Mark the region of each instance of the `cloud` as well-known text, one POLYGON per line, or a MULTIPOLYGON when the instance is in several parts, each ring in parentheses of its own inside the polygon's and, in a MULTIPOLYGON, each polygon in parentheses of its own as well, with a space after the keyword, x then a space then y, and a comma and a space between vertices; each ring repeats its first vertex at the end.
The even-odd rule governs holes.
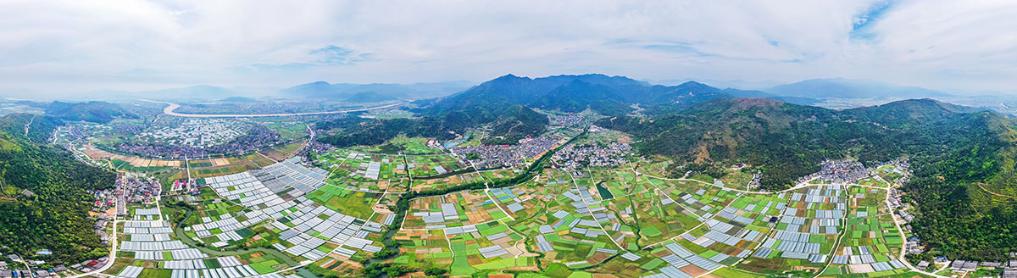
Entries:
POLYGON ((370 53, 360 53, 351 49, 334 45, 329 45, 324 47, 313 49, 307 52, 304 57, 300 57, 298 61, 279 64, 271 64, 259 63, 240 68, 241 71, 253 70, 256 71, 299 71, 306 70, 318 67, 337 66, 349 66, 364 61, 368 61, 370 57, 370 53))
POLYGON ((860 15, 854 18, 850 35, 851 39, 860 40, 871 40, 875 38, 876 33, 872 32, 872 26, 883 16, 887 13, 893 5, 893 1, 886 0, 875 3, 871 6, 860 15))
POLYGON ((0 1, 0 54, 0 95, 6 88, 25 88, 41 92, 144 89, 198 84, 283 87, 315 80, 339 82, 421 82, 451 80, 480 81, 505 74, 536 75, 597 72, 630 76, 646 80, 708 80, 720 85, 761 86, 820 77, 845 77, 960 90, 1017 90, 1017 80, 1007 77, 1017 75, 1017 20, 1017 2, 1000 0, 950 1, 944 0, 774 1, 571 1, 399 1, 395 2, 314 0, 304 1, 168 1, 0 1))
POLYGON ((330 45, 325 47, 313 50, 309 54, 318 58, 316 62, 323 65, 350 65, 367 59, 370 54, 360 53, 356 53, 351 49, 340 47, 334 45, 330 45))

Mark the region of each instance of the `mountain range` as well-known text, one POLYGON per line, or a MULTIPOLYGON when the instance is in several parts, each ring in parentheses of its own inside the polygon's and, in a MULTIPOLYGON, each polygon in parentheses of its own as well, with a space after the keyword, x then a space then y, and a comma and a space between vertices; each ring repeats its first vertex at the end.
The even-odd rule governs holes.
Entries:
POLYGON ((376 102, 406 99, 413 99, 430 98, 444 96, 465 89, 466 85, 462 82, 419 83, 409 84, 376 83, 368 84, 338 83, 330 83, 323 81, 317 81, 284 89, 279 92, 282 96, 312 99, 322 99, 362 103, 363 102, 376 102))
POLYGON ((867 80, 841 79, 811 79, 777 86, 763 90, 771 94, 781 96, 810 98, 817 99, 840 98, 882 98, 897 99, 943 97, 950 95, 948 93, 918 87, 902 86, 867 80))

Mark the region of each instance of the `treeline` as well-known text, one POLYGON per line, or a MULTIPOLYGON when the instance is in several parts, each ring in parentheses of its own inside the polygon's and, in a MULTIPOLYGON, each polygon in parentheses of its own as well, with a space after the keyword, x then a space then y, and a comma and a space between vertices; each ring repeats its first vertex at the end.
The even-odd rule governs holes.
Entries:
POLYGON ((115 174, 106 170, 89 166, 73 159, 72 155, 61 149, 29 142, 27 138, 0 131, 0 186, 0 253, 33 257, 36 251, 44 248, 53 251, 53 257, 38 257, 54 264, 65 263, 77 263, 89 258, 95 258, 106 254, 108 248, 101 244, 93 229, 94 221, 87 216, 94 200, 89 191, 114 186, 115 174))
POLYGON ((479 107, 467 107, 445 110, 436 110, 418 111, 420 116, 416 118, 398 119, 369 119, 352 116, 316 124, 317 128, 332 131, 319 137, 318 141, 340 147, 360 145, 378 145, 399 135, 429 137, 441 139, 451 139, 471 128, 487 125, 491 126, 490 134, 485 143, 494 144, 513 144, 520 139, 530 136, 537 136, 545 130, 549 120, 546 116, 526 107, 516 105, 490 109, 483 109, 479 107))

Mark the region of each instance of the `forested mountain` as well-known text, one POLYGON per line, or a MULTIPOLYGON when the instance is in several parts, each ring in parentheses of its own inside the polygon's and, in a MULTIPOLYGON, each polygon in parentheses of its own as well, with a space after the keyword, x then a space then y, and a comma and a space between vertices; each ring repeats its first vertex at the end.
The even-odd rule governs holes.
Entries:
MULTIPOLYGON (((488 81, 461 92, 440 99, 416 102, 420 107, 412 110, 419 118, 408 120, 361 120, 345 119, 318 126, 340 128, 342 132, 320 137, 321 141, 340 146, 374 143, 379 140, 383 141, 401 132, 407 134, 443 138, 450 138, 456 133, 461 133, 467 129, 487 125, 491 126, 490 135, 484 139, 491 144, 511 144, 527 136, 535 136, 545 130, 548 119, 533 109, 557 110, 567 112, 577 112, 589 109, 605 115, 622 116, 634 111, 638 106, 646 113, 663 113, 684 109, 710 100, 737 97, 750 97, 763 98, 772 96, 761 92, 730 89, 720 89, 696 82, 688 82, 675 86, 652 85, 625 77, 589 74, 585 75, 563 75, 538 78, 532 78, 507 75, 488 81)), ((316 87, 336 85, 324 83, 309 86, 316 87)))
POLYGON ((878 106, 839 111, 758 99, 725 99, 702 104, 679 112, 647 118, 617 117, 602 120, 597 124, 633 133, 639 139, 637 146, 644 154, 669 156, 677 162, 672 174, 679 176, 690 170, 718 175, 716 169, 738 163, 747 163, 761 171, 763 187, 780 190, 789 186, 799 177, 815 172, 823 159, 855 158, 865 163, 904 158, 910 159, 914 176, 905 187, 921 214, 912 225, 920 237, 931 244, 936 251, 954 257, 1003 260, 1009 252, 1017 251, 1017 234, 1003 231, 1017 231, 1017 205, 1011 202, 973 198, 976 183, 1007 183, 1016 186, 1007 176, 1013 173, 1017 141, 1013 121, 1001 114, 956 106, 926 99, 900 101, 878 106))
POLYGON ((55 101, 45 106, 45 114, 62 120, 73 121, 83 121, 101 123, 107 123, 116 118, 137 118, 138 116, 126 110, 117 104, 99 101, 77 102, 65 102, 55 101))
MULTIPOLYGON (((21 132, 28 115, 8 115, 0 119, 0 126, 4 126, 4 131, 0 131, 0 253, 32 256, 38 250, 44 248, 53 250, 53 257, 42 258, 53 263, 77 263, 87 258, 97 257, 105 254, 106 247, 102 245, 92 228, 94 221, 88 220, 88 212, 94 200, 88 190, 112 187, 115 177, 112 172, 83 164, 61 149, 33 142, 21 132)), ((31 122, 40 121, 40 124, 53 123, 40 117, 31 122)), ((38 140, 42 135, 35 135, 30 131, 29 136, 38 140)), ((39 130, 49 129, 48 125, 40 125, 39 130)))
POLYGON ((675 86, 666 86, 654 85, 620 76, 609 76, 597 74, 563 75, 538 78, 521 77, 513 75, 506 75, 481 84, 470 89, 442 99, 433 105, 420 111, 434 113, 470 106, 486 108, 520 105, 535 108, 576 112, 589 108, 606 115, 623 115, 633 110, 632 105, 638 104, 649 108, 663 105, 674 106, 686 106, 717 98, 728 97, 743 91, 732 90, 728 91, 691 81, 675 86))

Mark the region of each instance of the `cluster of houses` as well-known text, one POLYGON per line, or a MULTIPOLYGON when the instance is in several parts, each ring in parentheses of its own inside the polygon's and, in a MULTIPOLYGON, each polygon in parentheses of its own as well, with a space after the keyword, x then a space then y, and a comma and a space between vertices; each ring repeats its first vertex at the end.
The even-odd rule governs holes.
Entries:
MULTIPOLYGON (((3 258, 0 261, 0 278, 19 277, 60 277, 59 273, 67 271, 66 267, 62 265, 44 268, 42 266, 47 262, 39 260, 27 260, 18 255, 14 254, 4 255, 0 254, 3 258), (21 266, 29 267, 22 270, 21 266)), ((37 255, 52 255, 51 251, 47 249, 41 249, 36 252, 37 255)))
POLYGON ((182 159, 188 157, 204 157, 215 154, 241 155, 283 142, 281 135, 266 127, 238 121, 220 120, 197 120, 191 119, 183 122, 176 126, 167 126, 146 131, 139 134, 137 140, 116 145, 117 151, 148 157, 154 157, 174 159, 182 159))
POLYGON ((159 182, 153 178, 148 178, 134 177, 126 175, 122 175, 118 177, 117 186, 117 194, 123 197, 126 202, 134 203, 151 204, 155 202, 157 197, 161 194, 161 186, 159 182))
POLYGON ((486 169, 507 167, 511 167, 524 164, 527 159, 531 159, 536 157, 555 147, 562 140, 546 136, 542 136, 535 138, 527 138, 520 140, 517 145, 485 145, 470 147, 459 147, 453 148, 453 152, 461 157, 461 159, 467 159, 473 163, 473 165, 479 169, 486 169))
POLYGON ((213 119, 188 119, 175 126, 166 126, 148 130, 137 135, 140 139, 163 142, 169 145, 179 145, 203 148, 223 144, 243 134, 246 128, 240 122, 227 120, 213 119))
MULTIPOLYGON (((552 162, 555 167, 568 170, 571 172, 584 167, 614 167, 625 163, 625 156, 631 152, 631 145, 622 143, 611 143, 603 146, 595 144, 573 145, 568 145, 554 154, 552 162)), ((574 173, 581 177, 583 173, 574 173)))
POLYGON ((1003 270, 1002 277, 1007 278, 1017 278, 1017 259, 1006 262, 986 262, 974 261, 956 260, 948 263, 950 268, 955 272, 973 272, 980 268, 1002 268, 1003 270))
POLYGON ((819 179, 837 183, 851 183, 869 176, 870 172, 862 163, 850 160, 827 160, 822 162, 820 171, 806 176, 800 179, 799 182, 804 182, 815 179, 819 179))
POLYGON ((548 114, 549 123, 551 126, 564 127, 573 127, 582 125, 588 118, 578 113, 564 113, 560 114, 548 114))

